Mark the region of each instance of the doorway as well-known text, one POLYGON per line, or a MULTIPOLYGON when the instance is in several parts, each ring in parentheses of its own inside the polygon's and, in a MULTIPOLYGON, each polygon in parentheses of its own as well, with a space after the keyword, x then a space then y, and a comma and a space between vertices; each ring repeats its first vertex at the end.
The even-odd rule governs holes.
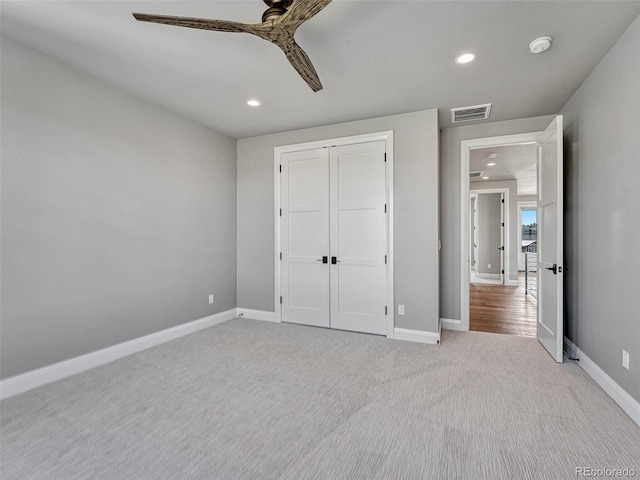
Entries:
MULTIPOLYGON (((536 163, 531 176, 537 181, 535 199, 537 210, 537 249, 539 257, 537 264, 537 291, 535 335, 538 340, 557 362, 563 362, 563 237, 562 233, 563 219, 563 143, 562 116, 558 115, 543 132, 537 132, 467 140, 461 141, 461 253, 461 315, 460 330, 466 331, 470 329, 470 286, 469 282, 470 262, 469 230, 470 222, 470 161, 472 152, 484 148, 504 148, 530 145, 536 150, 536 163)), ((517 274, 517 258, 518 250, 514 249, 513 267, 517 274)), ((476 176, 483 180, 489 180, 491 176, 480 173, 476 176)), ((486 162, 487 168, 495 166, 496 162, 486 162)), ((517 210, 514 203, 513 208, 514 217, 517 210)), ((491 316, 495 318, 495 311, 491 316)))
POLYGON ((477 168, 479 164, 485 164, 485 181, 474 181, 470 176, 471 197, 476 196, 475 211, 471 210, 470 217, 475 219, 470 226, 475 232, 474 250, 478 252, 470 271, 469 298, 469 329, 483 332, 536 337, 537 306, 536 297, 526 295, 526 281, 518 272, 519 245, 516 241, 518 228, 515 218, 516 209, 511 206, 511 199, 522 193, 536 193, 526 190, 536 185, 519 187, 524 181, 520 172, 527 163, 535 169, 538 148, 533 144, 507 147, 495 146, 488 149, 478 149, 472 152, 471 169, 477 168), (490 163, 497 168, 486 167, 486 163, 490 163), (503 184, 504 188, 488 188, 503 184))
POLYGON ((470 229, 470 252, 471 258, 470 283, 479 284, 502 285, 508 283, 509 270, 508 261, 510 253, 510 247, 507 235, 510 223, 504 210, 508 211, 509 201, 509 190, 501 187, 496 189, 489 189, 471 190, 470 229))
POLYGON ((276 316, 283 322, 383 335, 393 338, 393 315, 389 305, 393 305, 393 219, 393 180, 392 131, 275 148, 276 182, 276 316))

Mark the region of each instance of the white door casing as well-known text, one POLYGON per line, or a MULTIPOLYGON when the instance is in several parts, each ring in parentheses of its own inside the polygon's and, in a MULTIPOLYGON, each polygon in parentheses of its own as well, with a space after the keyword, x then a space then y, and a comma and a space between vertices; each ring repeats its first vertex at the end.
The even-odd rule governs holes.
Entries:
POLYGON ((537 203, 538 243, 538 313, 537 338, 557 362, 563 362, 563 276, 563 133, 562 116, 557 116, 545 130, 538 149, 538 199, 537 203))
POLYGON ((282 171, 281 175, 282 273, 282 321, 316 326, 329 327, 330 300, 329 295, 329 192, 327 187, 329 180, 328 152, 326 148, 286 153, 281 156, 282 171), (327 258, 327 263, 323 263, 323 257, 327 258))
POLYGON ((384 335, 386 331, 385 292, 386 225, 385 174, 385 142, 379 141, 330 148, 330 244, 331 328, 384 335))

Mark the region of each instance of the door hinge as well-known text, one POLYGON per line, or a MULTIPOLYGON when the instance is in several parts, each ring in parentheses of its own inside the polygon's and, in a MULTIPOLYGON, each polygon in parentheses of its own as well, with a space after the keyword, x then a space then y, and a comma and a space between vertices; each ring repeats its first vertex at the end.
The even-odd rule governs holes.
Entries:
POLYGON ((501 198, 501 203, 505 204, 503 203, 505 203, 503 198, 502 200, 501 198))
POLYGON ((282 300, 283 298, 281 295, 280 297, 280 304, 282 304, 282 300))
POLYGON ((387 154, 385 151, 384 156, 384 162, 387 162, 387 154))
POLYGON ((280 252, 280 260, 282 260, 283 256, 282 257, 282 252, 280 252))
POLYGON ((500 250, 504 251, 504 246, 502 246, 501 245, 500 250))
POLYGON ((387 264, 387 255, 385 255, 385 264, 387 264))
POLYGON ((387 213, 387 204, 385 204, 384 207, 384 212, 387 213))
POLYGON ((501 272, 503 275, 505 273, 503 269, 501 272))
POLYGON ((504 221, 503 223, 502 221, 501 226, 504 227, 505 225, 504 221))
POLYGON ((280 209, 279 214, 281 217, 282 215, 282 209, 280 209))
POLYGON ((282 171, 282 165, 280 165, 279 168, 280 174, 282 171))
POLYGON ((388 309, 386 305, 385 307, 385 315, 389 314, 388 313, 388 309))

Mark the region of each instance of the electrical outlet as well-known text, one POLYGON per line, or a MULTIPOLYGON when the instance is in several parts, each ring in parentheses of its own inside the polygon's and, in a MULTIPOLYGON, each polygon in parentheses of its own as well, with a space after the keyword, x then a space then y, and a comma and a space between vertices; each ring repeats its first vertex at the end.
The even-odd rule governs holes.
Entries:
POLYGON ((398 305, 398 315, 405 315, 405 306, 403 305, 398 305))
POLYGON ((622 352, 622 365, 625 369, 629 370, 629 352, 623 349, 622 352))
POLYGON ((491 269, 492 268, 491 264, 488 264, 488 268, 491 269))
POLYGON ((214 303, 214 294, 210 294, 209 297, 209 303, 210 305, 214 303))

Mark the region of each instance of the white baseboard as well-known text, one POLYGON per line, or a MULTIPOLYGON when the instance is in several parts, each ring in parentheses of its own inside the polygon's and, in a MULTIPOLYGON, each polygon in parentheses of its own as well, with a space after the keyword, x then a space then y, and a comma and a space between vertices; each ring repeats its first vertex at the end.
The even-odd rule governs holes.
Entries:
POLYGON ((566 337, 564 337, 565 350, 573 357, 579 359, 578 364, 631 418, 640 427, 640 403, 632 397, 572 342, 566 337))
POLYGON ((462 331, 466 331, 462 326, 462 321, 458 319, 452 319, 442 318, 440 319, 442 328, 448 330, 462 331))
POLYGON ((564 339, 564 346, 565 352, 566 352, 573 358, 578 358, 578 349, 576 345, 569 339, 565 336, 564 339))
POLYGON ((483 273, 476 273, 477 277, 485 279, 501 279, 501 274, 483 273))
POLYGON ((280 320, 276 316, 275 312, 269 312, 265 311, 248 309, 244 308, 238 308, 238 317, 242 317, 250 319, 266 321, 271 322, 280 323, 280 320))
POLYGON ((519 281, 515 280, 505 280, 505 285, 510 286, 519 286, 519 281))
POLYGON ((112 346, 43 367, 21 374, 6 378, 0 382, 0 399, 8 398, 38 387, 57 381, 141 351, 235 318, 238 310, 234 308, 229 310, 157 332, 112 346))
POLYGON ((397 340, 410 341, 414 342, 438 345, 440 342, 440 335, 439 333, 414 330, 410 329, 394 328, 394 339, 397 340))

